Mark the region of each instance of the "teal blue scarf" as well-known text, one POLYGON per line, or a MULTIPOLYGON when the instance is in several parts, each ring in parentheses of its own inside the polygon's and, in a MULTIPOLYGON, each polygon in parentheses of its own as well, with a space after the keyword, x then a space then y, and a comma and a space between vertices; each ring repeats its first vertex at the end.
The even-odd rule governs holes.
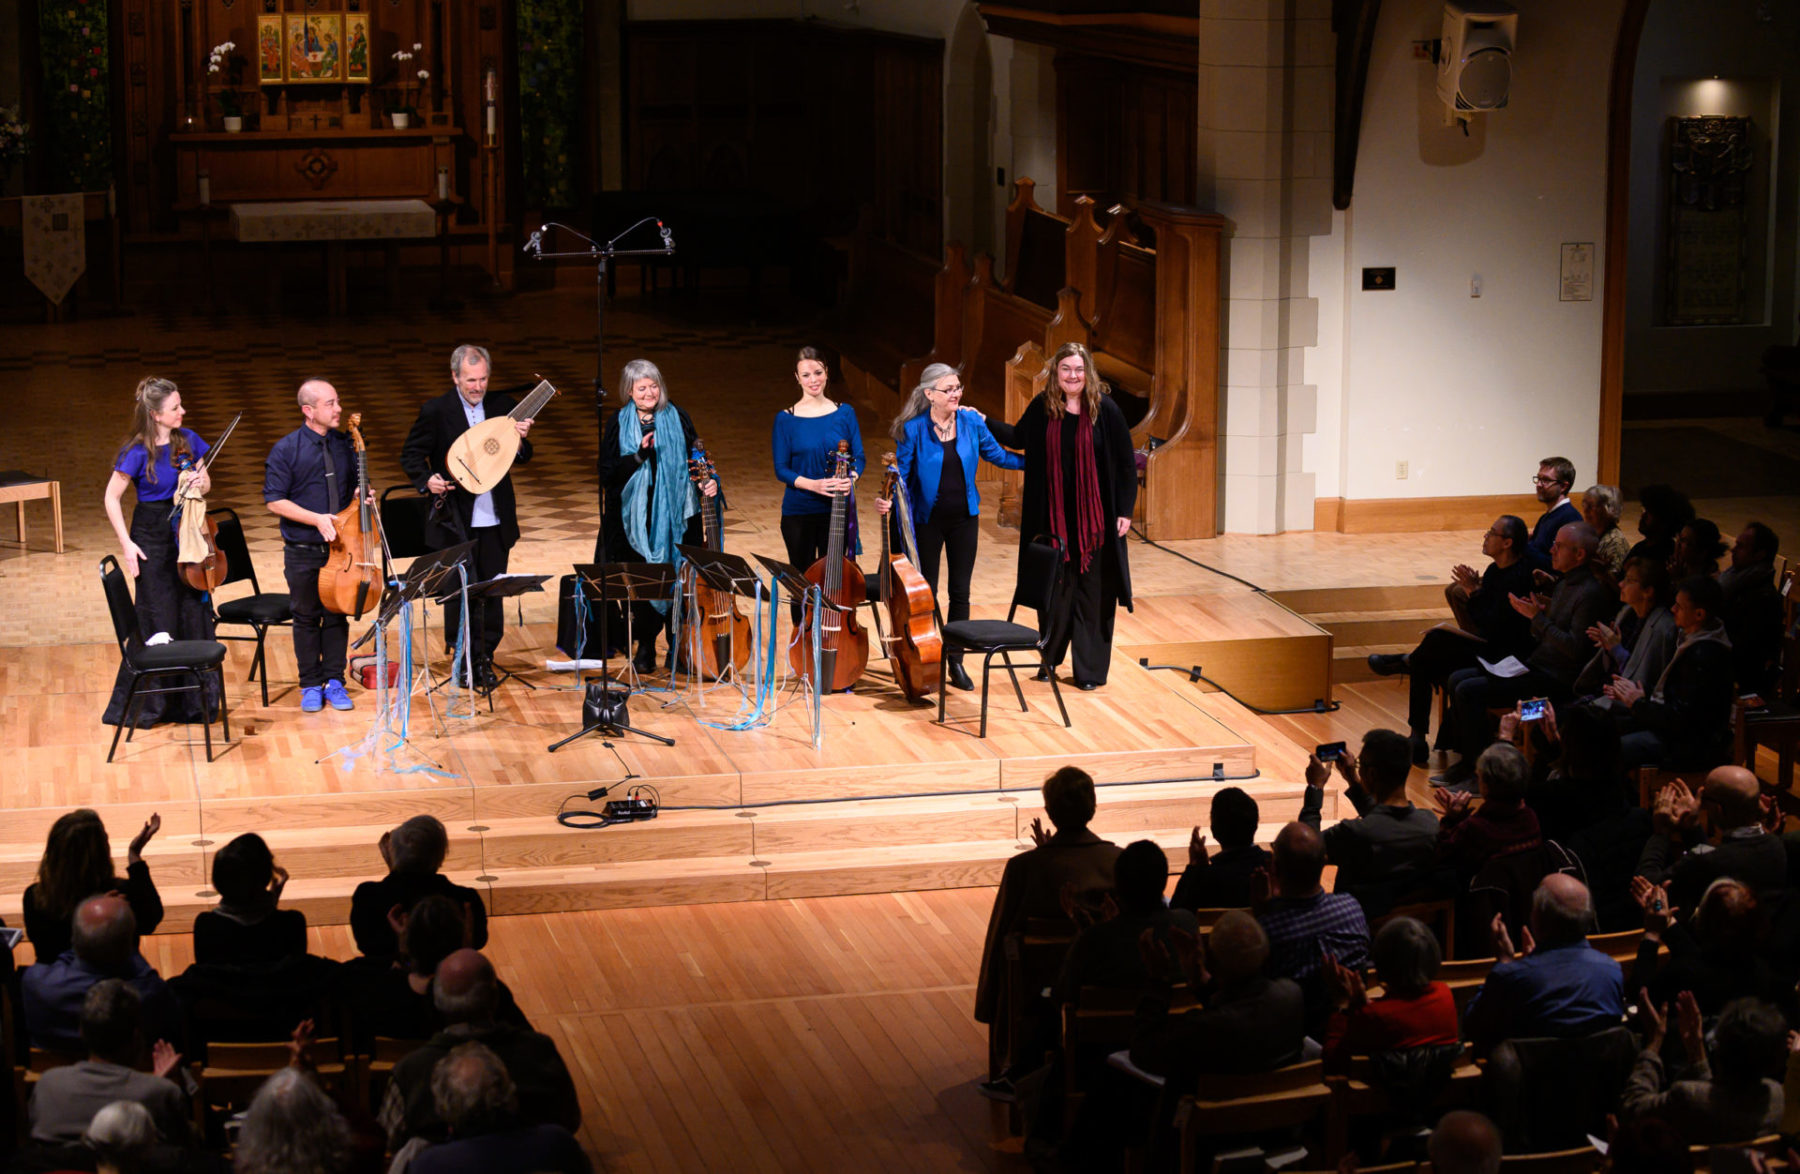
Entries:
MULTIPOLYGON (((679 414, 666 402, 655 414, 655 485, 652 493, 650 461, 641 465, 628 481, 622 493, 623 521, 628 542, 650 563, 674 562, 677 554, 675 548, 685 534, 687 520, 698 511, 698 493, 688 476, 686 439, 679 414), (645 495, 651 496, 651 512, 645 509, 645 495)), ((620 455, 635 454, 641 442, 642 431, 635 406, 629 405, 619 414, 620 455)), ((652 604, 661 614, 669 614, 672 602, 660 599, 652 604)))

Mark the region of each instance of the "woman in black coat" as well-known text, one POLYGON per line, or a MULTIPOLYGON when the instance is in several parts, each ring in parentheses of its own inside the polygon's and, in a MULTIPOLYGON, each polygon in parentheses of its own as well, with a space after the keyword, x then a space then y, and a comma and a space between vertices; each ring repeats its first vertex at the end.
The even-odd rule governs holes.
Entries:
MULTIPOLYGON (((1107 682, 1116 607, 1132 605, 1126 540, 1137 493, 1135 457, 1128 424, 1101 381, 1086 346, 1067 342, 1051 358, 1045 392, 1032 400, 1016 424, 992 428, 1001 442, 1024 451, 1024 480, 1021 499, 1021 551, 1037 535, 1052 535, 1064 545, 1065 562, 1049 615, 1038 618, 1050 637, 1046 653, 1049 665, 1058 666, 1072 646, 1074 683, 1083 690, 1095 689, 1107 682)), ((1042 669, 1038 678, 1047 680, 1050 669, 1042 669)))
MULTIPOLYGON (((675 545, 702 545, 701 497, 712 498, 719 492, 716 478, 695 489, 689 477, 689 458, 697 434, 689 417, 669 400, 660 370, 647 360, 634 360, 624 366, 619 387, 625 406, 606 421, 601 439, 599 465, 607 502, 601 537, 608 562, 664 563, 678 560, 675 545)), ((656 669, 656 636, 670 624, 675 603, 660 601, 634 601, 631 612, 636 669, 644 674, 656 669)))

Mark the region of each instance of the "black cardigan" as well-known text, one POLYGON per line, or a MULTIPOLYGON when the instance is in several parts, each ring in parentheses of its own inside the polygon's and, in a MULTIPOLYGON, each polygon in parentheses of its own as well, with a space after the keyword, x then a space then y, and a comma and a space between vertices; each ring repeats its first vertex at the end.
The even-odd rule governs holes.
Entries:
MULTIPOLYGON (((1120 408, 1108 395, 1102 395, 1093 434, 1105 529, 1100 570, 1104 577, 1103 597, 1131 609, 1132 600, 1126 539, 1116 533, 1116 518, 1132 516, 1138 487, 1135 457, 1128 426, 1120 408)), ((1019 420, 1010 426, 990 421, 988 425, 1002 443, 1022 451, 1025 459, 1021 506, 1021 554, 1034 536, 1051 533, 1046 435, 1047 415, 1042 394, 1029 403, 1019 420)))
MULTIPOLYGON (((602 544, 605 557, 612 561, 643 562, 646 556, 629 545, 624 524, 622 494, 627 481, 646 463, 636 454, 620 454, 619 449, 620 413, 616 412, 607 417, 602 433, 598 465, 600 478, 605 494, 606 508, 602 526, 602 544)), ((684 452, 672 456, 685 466, 696 436, 696 430, 687 414, 675 404, 668 407, 676 412, 683 430, 684 452)), ((702 517, 698 512, 689 521, 682 539, 684 545, 701 545, 703 541, 702 517)), ((657 453, 657 460, 668 458, 669 454, 657 453)), ((628 406, 624 410, 636 410, 628 406)))

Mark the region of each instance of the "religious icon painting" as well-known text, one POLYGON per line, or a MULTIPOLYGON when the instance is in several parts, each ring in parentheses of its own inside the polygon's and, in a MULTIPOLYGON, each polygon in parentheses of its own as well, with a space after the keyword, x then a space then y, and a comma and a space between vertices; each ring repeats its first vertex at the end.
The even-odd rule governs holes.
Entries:
POLYGON ((278 14, 265 14, 257 16, 257 57, 259 82, 263 84, 279 83, 284 80, 282 34, 282 16, 278 14))
POLYGON ((311 83, 342 82, 345 76, 343 13, 312 13, 304 15, 290 14, 286 16, 287 28, 286 61, 287 81, 291 83, 311 83))
POLYGON ((370 82, 371 33, 369 16, 365 13, 352 12, 344 14, 345 27, 344 35, 346 71, 345 79, 352 82, 370 82))

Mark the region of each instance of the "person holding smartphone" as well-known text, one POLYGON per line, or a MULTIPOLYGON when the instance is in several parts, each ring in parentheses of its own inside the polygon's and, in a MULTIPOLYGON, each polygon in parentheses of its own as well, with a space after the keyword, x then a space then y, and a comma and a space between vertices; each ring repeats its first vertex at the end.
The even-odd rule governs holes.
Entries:
POLYGON ((1300 821, 1318 830, 1325 788, 1334 767, 1348 785, 1347 795, 1357 812, 1356 818, 1340 821, 1322 832, 1328 861, 1337 868, 1335 891, 1353 893, 1371 914, 1386 910, 1400 894, 1424 879, 1435 859, 1439 827, 1438 816, 1414 806, 1405 793, 1411 764, 1408 738, 1394 730, 1376 728, 1365 733, 1359 754, 1352 754, 1339 743, 1320 747, 1309 761, 1300 821))

